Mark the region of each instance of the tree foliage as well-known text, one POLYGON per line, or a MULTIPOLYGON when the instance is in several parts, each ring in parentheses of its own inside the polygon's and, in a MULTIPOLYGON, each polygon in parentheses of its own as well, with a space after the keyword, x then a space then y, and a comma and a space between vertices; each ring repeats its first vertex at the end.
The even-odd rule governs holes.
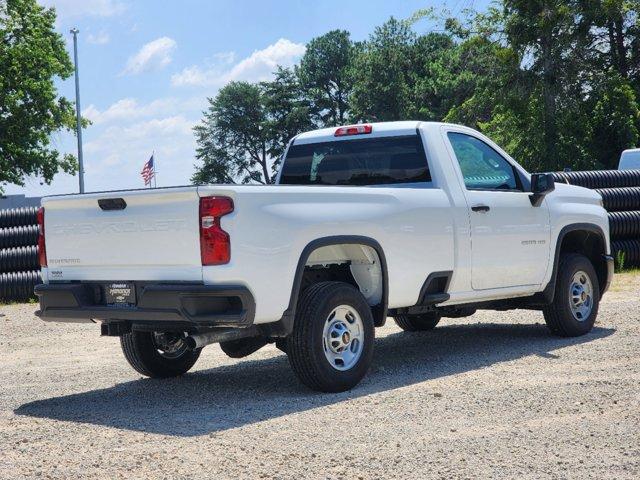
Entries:
MULTIPOLYGON (((273 84, 253 86, 260 91, 262 137, 270 164, 276 163, 288 138, 305 129, 364 121, 417 120, 447 121, 465 124, 483 131, 531 171, 558 170, 567 167, 574 169, 615 168, 621 150, 638 145, 640 138, 640 27, 638 22, 640 0, 501 0, 482 13, 469 12, 458 18, 436 17, 431 10, 418 11, 408 20, 391 19, 377 27, 365 41, 352 42, 348 32, 336 30, 311 40, 296 72, 278 71, 273 84), (417 22, 425 18, 440 25, 435 31, 416 32, 417 22)), ((218 158, 226 153, 217 152, 209 163, 215 165, 218 158)), ((237 162, 240 166, 247 158, 246 151, 237 162)), ((245 176, 242 181, 257 181, 257 177, 245 176)), ((203 146, 207 136, 198 138, 203 146)), ((235 177, 239 172, 225 169, 235 177)), ((237 108, 246 101, 238 99, 237 108)))
POLYGON ((300 82, 300 88, 309 99, 314 119, 319 125, 334 126, 342 124, 350 117, 350 104, 349 100, 353 87, 353 72, 351 68, 355 48, 351 41, 349 32, 342 30, 333 30, 319 37, 312 39, 307 45, 306 51, 296 71, 300 82))
POLYGON ((0 4, 0 193, 2 184, 10 183, 22 185, 24 176, 29 175, 41 176, 48 184, 60 169, 72 174, 77 168, 75 158, 70 155, 61 155, 56 149, 51 147, 51 135, 63 129, 71 130, 75 126, 73 103, 58 95, 53 81, 55 77, 66 79, 73 73, 73 67, 66 51, 62 37, 54 31, 55 13, 53 9, 46 9, 38 5, 35 0, 8 0, 0 4))
POLYGON ((638 40, 637 29, 638 2, 612 0, 595 2, 542 0, 537 1, 505 0, 501 10, 493 9, 487 14, 476 16, 468 27, 459 44, 460 49, 483 38, 491 46, 483 63, 494 66, 492 73, 480 79, 470 100, 450 112, 447 118, 477 127, 503 145, 517 159, 531 170, 615 168, 622 149, 637 145, 639 127, 637 78, 630 73, 639 67, 632 51, 638 40), (620 37, 608 35, 616 19, 621 19, 620 37), (625 60, 612 53, 613 48, 618 48, 625 60), (622 45, 618 45, 618 38, 623 38, 622 45))
POLYGON ((289 141, 296 135, 304 131, 313 129, 315 125, 312 120, 313 100, 306 97, 305 91, 301 86, 293 71, 279 67, 272 82, 261 82, 266 118, 265 126, 267 137, 272 140, 266 153, 273 161, 271 170, 275 173, 289 141))
POLYGON ((294 74, 290 70, 279 68, 273 81, 256 84, 245 82, 232 82, 221 89, 214 99, 209 99, 209 106, 201 123, 194 128, 197 144, 196 157, 202 162, 191 179, 195 183, 256 183, 267 184, 272 183, 275 170, 290 138, 305 130, 312 128, 309 104, 303 97, 294 74))
POLYGON ((358 45, 358 52, 354 60, 353 68, 355 80, 352 103, 355 117, 360 120, 375 121, 390 121, 410 118, 409 113, 416 106, 412 99, 414 72, 414 48, 416 41, 416 35, 405 22, 392 18, 381 26, 376 28, 368 40, 358 45))
POLYGON ((232 82, 222 88, 215 98, 209 100, 209 109, 205 112, 203 122, 194 128, 198 145, 196 157, 204 163, 203 168, 196 172, 192 180, 196 183, 210 182, 217 183, 233 183, 236 178, 241 178, 242 183, 256 182, 261 183, 269 183, 269 168, 266 154, 268 139, 265 126, 266 120, 263 94, 259 85, 242 82, 232 82))

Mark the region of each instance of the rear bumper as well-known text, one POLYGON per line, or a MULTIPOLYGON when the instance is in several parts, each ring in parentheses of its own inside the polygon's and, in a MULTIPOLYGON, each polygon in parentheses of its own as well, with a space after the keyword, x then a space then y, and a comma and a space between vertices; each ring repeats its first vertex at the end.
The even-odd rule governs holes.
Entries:
POLYGON ((217 327, 246 327, 253 324, 255 312, 255 301, 247 287, 192 284, 135 284, 137 300, 135 306, 119 307, 107 306, 101 303, 101 288, 99 284, 86 283, 43 284, 35 286, 35 293, 39 299, 41 309, 35 312, 37 316, 46 321, 65 322, 89 322, 96 320, 107 322, 117 322, 126 321, 131 324, 174 326, 184 328, 217 327))

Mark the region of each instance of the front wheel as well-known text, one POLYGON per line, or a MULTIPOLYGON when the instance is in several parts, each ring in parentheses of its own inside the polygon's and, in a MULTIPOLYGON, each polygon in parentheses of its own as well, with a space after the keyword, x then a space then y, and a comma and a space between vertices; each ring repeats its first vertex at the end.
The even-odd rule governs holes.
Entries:
POLYGON ((131 366, 141 374, 153 378, 165 378, 179 376, 190 370, 199 358, 201 349, 191 350, 184 339, 186 334, 182 333, 147 332, 135 330, 120 337, 122 349, 125 357, 131 366))
POLYGON ((303 293, 297 308, 293 331, 287 338, 286 351, 291 365, 299 380, 312 389, 325 392, 339 392, 351 389, 363 378, 370 366, 373 354, 374 334, 374 323, 370 307, 361 293, 351 285, 343 282, 321 282, 311 286, 303 293))
POLYGON ((570 253, 561 256, 558 270, 553 303, 543 309, 544 318, 549 329, 556 335, 567 337, 571 337, 583 335, 591 331, 597 317, 600 295, 598 279, 594 268, 589 259, 580 254, 570 253))

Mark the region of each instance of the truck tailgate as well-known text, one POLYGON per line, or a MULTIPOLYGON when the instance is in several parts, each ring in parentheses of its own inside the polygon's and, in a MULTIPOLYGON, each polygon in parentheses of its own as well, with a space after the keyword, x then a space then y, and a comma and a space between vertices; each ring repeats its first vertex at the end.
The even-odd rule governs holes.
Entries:
POLYGON ((196 186, 175 188, 114 192, 44 198, 43 203, 45 210, 45 232, 48 267, 46 274, 49 281, 62 280, 153 280, 202 281, 202 273, 199 240, 199 199, 196 186), (104 203, 106 199, 117 199, 111 203, 104 203), (105 208, 101 208, 99 199, 105 208))

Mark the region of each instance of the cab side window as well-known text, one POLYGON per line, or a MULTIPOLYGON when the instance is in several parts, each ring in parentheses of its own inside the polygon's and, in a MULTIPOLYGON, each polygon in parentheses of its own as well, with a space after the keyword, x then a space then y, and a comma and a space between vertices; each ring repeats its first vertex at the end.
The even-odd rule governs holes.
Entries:
POLYGON ((468 190, 488 190, 511 191, 522 191, 521 184, 514 167, 491 147, 482 141, 470 135, 454 132, 447 133, 463 176, 465 185, 468 190))

